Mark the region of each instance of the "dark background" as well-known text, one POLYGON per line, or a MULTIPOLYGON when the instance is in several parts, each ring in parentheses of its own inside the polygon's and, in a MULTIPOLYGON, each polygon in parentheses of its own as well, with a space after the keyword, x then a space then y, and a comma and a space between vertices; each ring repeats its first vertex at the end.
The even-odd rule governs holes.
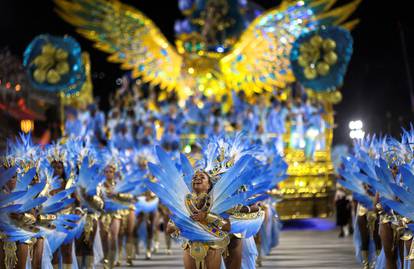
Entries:
MULTIPOLYGON (((354 39, 354 54, 352 58, 342 91, 343 95, 343 101, 335 107, 337 127, 335 131, 334 141, 338 143, 349 143, 348 132, 348 121, 361 118, 364 122, 364 128, 366 132, 398 135, 402 126, 408 127, 413 117, 410 100, 407 68, 405 64, 401 38, 401 32, 405 34, 405 44, 408 54, 407 61, 413 75, 414 63, 414 30, 413 15, 406 1, 386 1, 364 0, 352 18, 360 18, 361 22, 352 32, 354 39)), ((81 44, 82 48, 91 54, 92 68, 94 76, 94 95, 100 97, 102 108, 108 108, 108 94, 116 88, 115 80, 123 74, 117 65, 106 62, 106 54, 93 49, 90 42, 76 34, 73 27, 61 20, 54 12, 54 3, 49 0, 30 1, 18 0, 0 0, 0 47, 8 46, 15 54, 21 55, 29 42, 36 36, 43 33, 58 35, 69 34, 76 38, 81 44)), ((175 20, 182 17, 178 7, 178 1, 166 0, 122 0, 141 10, 158 25, 161 30, 173 44, 174 38, 173 24, 175 20)), ((267 9, 276 6, 280 1, 255 0, 255 2, 267 9)), ((339 5, 349 1, 339 0, 339 5)))

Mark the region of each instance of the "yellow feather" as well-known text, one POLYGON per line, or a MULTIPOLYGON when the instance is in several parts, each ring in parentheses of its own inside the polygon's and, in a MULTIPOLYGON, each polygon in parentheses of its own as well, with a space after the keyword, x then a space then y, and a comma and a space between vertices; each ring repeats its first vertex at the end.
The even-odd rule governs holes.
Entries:
POLYGON ((341 25, 344 28, 350 31, 352 30, 359 24, 360 20, 359 19, 355 19, 353 20, 352 20, 341 25))

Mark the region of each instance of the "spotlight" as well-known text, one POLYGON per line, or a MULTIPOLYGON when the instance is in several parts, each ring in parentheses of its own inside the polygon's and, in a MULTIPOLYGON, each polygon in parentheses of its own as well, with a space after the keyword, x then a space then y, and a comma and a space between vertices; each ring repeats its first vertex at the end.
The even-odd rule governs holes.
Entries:
POLYGON ((349 135, 351 139, 363 139, 365 132, 361 129, 363 128, 363 124, 362 120, 354 120, 349 122, 348 126, 350 130, 349 135))

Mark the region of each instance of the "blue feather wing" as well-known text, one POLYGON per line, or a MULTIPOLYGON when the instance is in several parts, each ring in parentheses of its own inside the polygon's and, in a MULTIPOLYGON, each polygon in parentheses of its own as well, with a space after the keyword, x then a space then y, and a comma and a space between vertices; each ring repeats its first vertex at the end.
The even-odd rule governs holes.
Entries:
POLYGON ((53 229, 54 230, 43 228, 44 227, 39 227, 41 236, 47 240, 51 251, 53 253, 61 246, 64 241, 65 237, 66 239, 66 234, 53 229))
POLYGON ((348 181, 340 180, 342 179, 337 179, 337 183, 338 183, 347 189, 353 192, 354 193, 366 194, 364 193, 366 192, 360 192, 362 191, 360 187, 359 186, 355 186, 355 185, 348 181))
POLYGON ((163 195, 168 195, 168 197, 172 199, 168 204, 172 206, 176 209, 182 212, 186 211, 185 204, 185 195, 190 192, 184 180, 182 175, 177 170, 173 162, 160 147, 156 147, 156 153, 160 161, 159 165, 148 163, 148 167, 153 176, 159 181, 155 184, 161 186, 161 188, 156 188, 149 180, 146 186, 152 190, 158 197, 163 198, 162 194, 163 195), (159 190, 159 193, 155 192, 159 190))
POLYGON ((138 205, 141 212, 146 212, 144 213, 153 212, 158 208, 159 199, 157 198, 153 199, 150 201, 146 201, 146 198, 144 197, 139 197, 138 200, 137 205, 138 205))
POLYGON ((133 191, 135 189, 135 185, 132 182, 128 181, 123 181, 118 183, 114 190, 114 192, 119 193, 127 193, 133 191))
POLYGON ((0 222, 0 229, 3 233, 7 235, 7 239, 10 241, 16 242, 17 241, 21 242, 25 242, 33 238, 36 238, 40 235, 37 233, 35 233, 24 230, 17 227, 16 226, 3 223, 0 222))
POLYGON ((0 208, 0 214, 6 214, 13 213, 17 213, 20 208, 23 205, 19 204, 12 204, 14 205, 5 206, 7 207, 0 208))
POLYGON ((15 191, 22 191, 27 189, 27 188, 30 184, 36 174, 36 168, 32 168, 28 170, 22 177, 18 178, 16 186, 15 191))
POLYGON ((373 178, 377 177, 376 176, 375 169, 373 164, 370 164, 366 162, 360 161, 358 161, 358 166, 364 173, 373 178))
MULTIPOLYGON (((377 188, 382 188, 381 195, 388 198, 388 199, 392 199, 393 192, 392 191, 389 185, 390 183, 394 182, 393 177, 390 171, 389 171, 387 163, 384 160, 380 159, 380 167, 376 166, 375 169, 377 176, 378 180, 379 178, 380 184, 376 186, 378 187, 377 188)), ((376 187, 372 186, 375 188, 376 188, 376 187)))
POLYGON ((28 201, 19 208, 18 213, 23 213, 28 211, 34 208, 39 206, 46 201, 47 198, 45 197, 39 197, 28 201))
POLYGON ((181 168, 184 176, 184 180, 189 190, 190 189, 192 188, 192 179, 194 172, 192 167, 189 161, 186 157, 185 155, 181 154, 180 155, 181 168))
POLYGON ((170 178, 180 178, 181 176, 175 165, 175 164, 168 155, 161 147, 157 146, 155 148, 156 154, 158 158, 160 164, 170 178))
POLYGON ((214 200, 213 203, 213 207, 217 206, 227 198, 232 195, 247 181, 245 175, 250 171, 245 171, 252 163, 253 159, 250 155, 245 155, 236 162, 218 181, 213 187, 212 191, 212 196, 214 200), (243 173, 244 176, 239 176, 243 173))
POLYGON ((38 183, 32 186, 27 190, 25 195, 24 196, 20 198, 15 200, 15 203, 21 204, 25 204, 26 203, 30 200, 37 196, 44 188, 46 186, 46 182, 44 181, 40 183, 38 183))
POLYGON ((263 195, 260 195, 254 198, 250 199, 247 200, 246 205, 252 205, 265 200, 271 197, 269 196, 271 195, 265 194, 261 194, 263 195))
POLYGON ((235 218, 231 215, 229 219, 231 224, 231 228, 230 233, 242 233, 245 238, 247 238, 255 235, 260 229, 262 225, 264 218, 264 214, 260 214, 259 216, 253 219, 241 219, 235 218))
POLYGON ((248 201, 247 199, 251 197, 252 193, 249 191, 245 192, 243 192, 227 198, 224 202, 222 202, 219 204, 213 204, 211 211, 212 213, 220 215, 222 213, 228 210, 237 206, 237 205, 246 203, 248 201))
POLYGON ((9 204, 10 203, 14 202, 18 199, 23 198, 26 193, 26 191, 15 191, 17 192, 12 192, 9 194, 0 194, 0 207, 3 207, 9 204))
MULTIPOLYGON (((237 175, 236 174, 234 178, 231 178, 223 176, 224 177, 218 181, 227 180, 230 182, 224 187, 226 188, 223 192, 223 193, 218 192, 217 195, 221 195, 215 199, 214 198, 214 203, 218 205, 225 200, 228 196, 232 195, 237 192, 240 188, 242 185, 249 187, 256 183, 254 179, 258 179, 255 175, 255 171, 245 169, 247 170, 243 170, 237 171, 241 173, 237 175), (227 197, 224 196, 227 194, 227 197)), ((214 195, 213 193, 213 197, 215 197, 214 195)), ((231 170, 230 173, 232 172, 231 170)))
POLYGON ((373 208, 373 201, 368 196, 357 193, 353 193, 353 198, 361 204, 366 208, 370 210, 374 209, 373 208))
POLYGON ((6 183, 15 175, 17 168, 17 166, 7 169, 0 168, 0 189, 3 188, 6 183))
POLYGON ((361 183, 363 180, 362 181, 359 173, 353 173, 339 169, 339 174, 347 181, 340 181, 340 182, 345 184, 348 186, 346 187, 352 188, 354 192, 363 193, 365 193, 365 191, 361 183), (346 183, 343 182, 348 182, 346 183))
POLYGON ((86 156, 83 160, 79 173, 77 185, 85 189, 87 194, 91 196, 96 195, 96 188, 97 186, 100 182, 101 181, 98 175, 99 175, 99 169, 97 165, 92 165, 94 166, 89 167, 89 160, 86 156))
POLYGON ((383 198, 381 198, 381 203, 384 204, 395 211, 404 216, 410 219, 414 219, 414 208, 412 207, 408 207, 405 205, 401 203, 391 200, 383 198))
POLYGON ((75 187, 74 187, 61 191, 53 196, 47 199, 43 206, 46 207, 53 205, 55 203, 59 202, 64 199, 71 195, 75 190, 75 187))
POLYGON ((411 192, 414 192, 414 176, 410 169, 405 166, 407 165, 402 165, 404 166, 400 167, 400 171, 404 185, 406 185, 411 192))
POLYGON ((395 195, 396 196, 405 204, 408 205, 414 205, 414 197, 412 193, 410 193, 403 188, 399 186, 394 183, 392 183, 391 182, 390 187, 395 195))
POLYGON ((52 214, 60 211, 66 208, 71 204, 75 202, 75 199, 73 198, 69 198, 51 205, 46 207, 42 207, 42 210, 41 210, 43 214, 52 214))
POLYGON ((171 218, 174 222, 175 225, 179 228, 181 236, 191 241, 208 242, 216 241, 220 239, 204 230, 198 223, 187 217, 188 218, 178 218, 176 215, 172 215, 171 218))
POLYGON ((45 208, 43 204, 42 207, 41 212, 44 214, 52 214, 57 212, 63 209, 63 203, 61 202, 57 202, 52 205, 46 207, 45 208))
POLYGON ((164 205, 168 207, 168 208, 173 214, 177 214, 188 215, 187 210, 184 203, 184 199, 181 200, 183 201, 179 201, 175 194, 170 192, 160 185, 149 181, 148 183, 147 181, 147 186, 152 192, 156 194, 164 205))
POLYGON ((120 210, 128 209, 129 207, 125 205, 118 203, 110 199, 105 199, 104 204, 104 210, 107 212, 114 212, 120 210))
POLYGON ((66 236, 63 243, 67 244, 71 242, 76 238, 79 238, 83 231, 85 223, 85 218, 83 218, 77 223, 66 220, 59 220, 59 222, 55 222, 56 228, 57 231, 62 232, 66 234, 66 236))
POLYGON ((67 221, 76 222, 80 220, 81 218, 81 216, 74 214, 69 214, 65 215, 60 215, 58 216, 57 221, 67 221))
MULTIPOLYGON (((361 173, 357 172, 354 173, 352 173, 351 176, 352 177, 354 178, 353 181, 359 181, 368 185, 372 187, 378 184, 375 184, 380 182, 374 178, 371 177, 361 173)), ((350 178, 348 177, 344 177, 348 180, 350 178)))

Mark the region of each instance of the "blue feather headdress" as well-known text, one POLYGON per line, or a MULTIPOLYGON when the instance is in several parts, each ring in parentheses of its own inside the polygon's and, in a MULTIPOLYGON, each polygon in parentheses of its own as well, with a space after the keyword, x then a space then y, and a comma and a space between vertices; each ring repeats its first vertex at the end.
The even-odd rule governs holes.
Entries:
POLYGON ((104 167, 110 166, 114 168, 117 170, 121 169, 123 167, 123 163, 125 163, 125 160, 118 149, 116 148, 112 142, 110 143, 109 143, 107 147, 99 151, 99 162, 103 169, 104 167))
POLYGON ((134 148, 133 153, 132 160, 136 163, 134 164, 145 163, 145 165, 149 162, 155 163, 157 159, 157 158, 155 155, 153 147, 143 147, 139 148, 134 148))
POLYGON ((26 134, 20 132, 19 135, 15 140, 7 140, 7 146, 6 155, 2 158, 4 158, 3 163, 6 167, 10 167, 16 165, 20 168, 26 171, 33 167, 37 167, 40 160, 39 155, 40 157, 40 149, 39 145, 35 145, 32 140, 30 133, 26 134))
POLYGON ((50 162, 48 163, 57 162, 61 162, 64 164, 66 163, 68 155, 67 153, 67 149, 64 146, 64 145, 58 142, 59 143, 53 143, 49 145, 46 146, 45 151, 45 158, 50 162))
POLYGON ((204 142, 202 148, 202 159, 196 163, 196 170, 201 170, 209 174, 212 181, 215 182, 221 177, 219 176, 227 171, 239 160, 246 155, 253 156, 260 156, 264 151, 256 145, 251 143, 244 134, 243 131, 232 136, 215 136, 211 137, 204 142))
POLYGON ((89 143, 89 142, 84 140, 84 139, 77 137, 79 138, 71 138, 67 139, 64 145, 65 150, 66 149, 67 153, 67 157, 72 167, 80 167, 84 159, 87 157, 89 161, 89 165, 91 165, 97 162, 97 159, 96 148, 89 143))

